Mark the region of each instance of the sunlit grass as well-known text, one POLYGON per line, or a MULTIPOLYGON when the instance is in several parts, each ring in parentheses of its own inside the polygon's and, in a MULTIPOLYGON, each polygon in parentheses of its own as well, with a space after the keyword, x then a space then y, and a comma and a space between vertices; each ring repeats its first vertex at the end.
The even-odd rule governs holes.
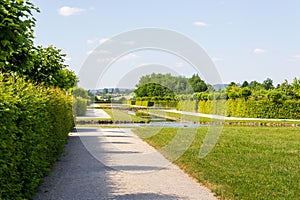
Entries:
POLYGON ((148 119, 145 119, 141 117, 129 114, 128 113, 128 112, 117 109, 104 109, 104 110, 107 114, 111 116, 111 120, 116 121, 122 121, 139 122, 148 122, 148 119))
MULTIPOLYGON (((300 132, 299 128, 293 127, 233 127, 225 126, 218 142, 213 150, 208 156, 203 159, 199 158, 199 151, 203 140, 207 132, 207 127, 198 128, 195 139, 190 147, 175 163, 189 174, 208 187, 215 193, 223 199, 299 199, 300 195, 300 132)), ((165 146, 172 140, 177 133, 178 129, 174 128, 163 128, 159 130, 152 130, 149 128, 139 128, 133 129, 135 133, 157 149, 160 149, 165 146)), ((172 152, 161 152, 168 158, 172 157, 172 152)), ((191 132, 191 128, 184 128, 187 132, 191 132)))

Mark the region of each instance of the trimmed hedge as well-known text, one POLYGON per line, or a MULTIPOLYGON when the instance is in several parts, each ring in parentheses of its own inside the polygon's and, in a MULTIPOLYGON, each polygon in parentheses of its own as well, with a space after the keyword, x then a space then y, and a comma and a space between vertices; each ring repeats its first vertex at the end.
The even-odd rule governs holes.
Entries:
POLYGON ((153 107, 151 106, 158 107, 175 108, 176 108, 178 102, 173 100, 155 100, 151 101, 139 100, 131 100, 127 101, 127 104, 132 105, 133 105, 149 107, 153 107))
POLYGON ((159 101, 154 101, 154 106, 157 107, 172 108, 176 108, 176 107, 178 103, 178 101, 170 100, 171 101, 163 100, 157 100, 159 101))
POLYGON ((177 110, 191 112, 197 112, 197 101, 195 100, 180 100, 177 105, 177 110))
POLYGON ((291 119, 300 119, 300 100, 289 100, 274 102, 276 101, 264 100, 246 100, 239 98, 238 99, 220 100, 209 100, 205 101, 187 100, 180 100, 177 106, 177 110, 192 112, 198 112, 208 114, 214 114, 235 117, 265 118, 291 119))
POLYGON ((0 156, 0 199, 26 199, 33 195, 41 180, 41 179, 60 155, 67 140, 69 131, 73 128, 72 99, 64 94, 60 89, 48 88, 40 86, 36 86, 22 79, 6 78, 0 74, 0 156))
POLYGON ((268 118, 291 119, 300 119, 300 101, 294 100, 289 100, 277 102, 266 100, 256 100, 258 101, 251 100, 245 101, 241 99, 236 99, 238 100, 228 100, 226 103, 226 115, 229 116, 243 117, 260 118, 268 118))
POLYGON ((80 97, 74 97, 73 100, 73 112, 75 116, 84 116, 86 114, 87 108, 87 103, 88 105, 87 99, 80 97))

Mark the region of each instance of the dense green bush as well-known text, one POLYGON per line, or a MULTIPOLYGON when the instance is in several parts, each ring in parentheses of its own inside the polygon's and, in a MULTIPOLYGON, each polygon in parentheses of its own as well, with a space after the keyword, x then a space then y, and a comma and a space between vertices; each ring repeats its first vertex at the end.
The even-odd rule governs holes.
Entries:
POLYGON ((84 116, 86 114, 87 106, 87 102, 88 100, 81 97, 74 97, 73 100, 73 112, 75 116, 84 116))
POLYGON ((5 78, 0 74, 0 156, 0 199, 24 199, 28 198, 32 195, 39 184, 43 176, 50 168, 52 164, 60 155, 66 142, 69 132, 73 126, 72 103, 71 97, 65 95, 60 89, 48 88, 41 86, 37 86, 25 81, 21 78, 5 78))
POLYGON ((74 87, 72 91, 73 99, 73 114, 76 116, 82 116, 86 114, 87 106, 90 105, 90 97, 85 89, 78 87, 74 87))

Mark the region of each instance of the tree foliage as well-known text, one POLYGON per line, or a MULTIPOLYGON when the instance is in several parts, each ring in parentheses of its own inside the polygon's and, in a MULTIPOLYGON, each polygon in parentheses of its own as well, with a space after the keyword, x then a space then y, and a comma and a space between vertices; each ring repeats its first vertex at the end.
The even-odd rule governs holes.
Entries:
POLYGON ((0 6, 0 70, 5 73, 5 72, 14 71, 22 73, 23 69, 27 67, 31 58, 30 53, 33 47, 33 29, 35 25, 35 20, 32 16, 32 11, 39 11, 33 4, 28 1, 20 0, 2 0, 0 6))
POLYGON ((135 90, 136 97, 167 97, 165 96, 173 97, 175 96, 174 92, 168 88, 159 84, 155 83, 150 83, 143 85, 135 90))
POLYGON ((208 88, 207 84, 200 78, 198 74, 194 74, 191 78, 188 79, 188 81, 190 84, 193 90, 193 92, 203 92, 207 90, 208 88))
POLYGON ((269 78, 267 78, 264 82, 263 80, 262 86, 263 86, 265 90, 269 90, 274 89, 273 82, 273 80, 269 78))
POLYGON ((47 86, 54 86, 63 89, 67 89, 73 87, 76 82, 76 78, 75 73, 67 69, 67 65, 64 64, 65 59, 65 55, 61 53, 61 50, 51 46, 45 48, 41 46, 34 47, 33 39, 35 20, 32 15, 32 12, 39 11, 31 2, 23 0, 2 0, 0 7, 0 72, 5 73, 15 73, 24 77, 36 83, 41 83, 47 86))
POLYGON ((191 78, 187 78, 180 76, 173 76, 170 74, 159 74, 154 73, 152 74, 141 77, 139 83, 135 86, 137 87, 136 92, 136 96, 140 97, 147 96, 151 96, 157 93, 158 95, 154 95, 156 96, 160 96, 165 93, 167 94, 165 95, 171 95, 170 91, 172 91, 172 96, 175 94, 192 94, 195 92, 202 92, 207 90, 208 88, 207 84, 196 74, 194 74, 191 78), (162 89, 163 92, 156 91, 154 94, 153 89, 157 89, 158 90, 162 89), (152 93, 147 94, 147 90, 152 93), (150 88, 146 90, 145 88, 149 88, 148 87, 150 88), (143 89, 138 89, 141 88, 143 89))

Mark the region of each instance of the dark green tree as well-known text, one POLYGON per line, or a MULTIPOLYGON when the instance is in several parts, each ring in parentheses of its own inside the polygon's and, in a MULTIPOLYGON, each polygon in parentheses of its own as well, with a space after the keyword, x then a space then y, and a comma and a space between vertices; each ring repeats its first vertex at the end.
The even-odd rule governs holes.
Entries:
POLYGON ((267 78, 267 79, 263 81, 262 86, 265 88, 263 89, 270 90, 274 89, 273 82, 273 80, 269 78, 267 78))
POLYGON ((206 83, 200 78, 198 74, 194 74, 191 78, 188 79, 188 81, 191 86, 193 90, 193 92, 203 92, 207 90, 208 88, 206 83))
POLYGON ((32 15, 32 11, 39 11, 33 4, 28 1, 22 0, 1 0, 0 9, 0 42, 0 71, 5 73, 13 71, 22 74, 26 69, 29 65, 31 58, 31 51, 33 47, 33 29, 35 25, 35 20, 32 15))
POLYGON ((244 81, 241 87, 244 88, 244 87, 248 87, 249 85, 250 84, 246 81, 244 81))

